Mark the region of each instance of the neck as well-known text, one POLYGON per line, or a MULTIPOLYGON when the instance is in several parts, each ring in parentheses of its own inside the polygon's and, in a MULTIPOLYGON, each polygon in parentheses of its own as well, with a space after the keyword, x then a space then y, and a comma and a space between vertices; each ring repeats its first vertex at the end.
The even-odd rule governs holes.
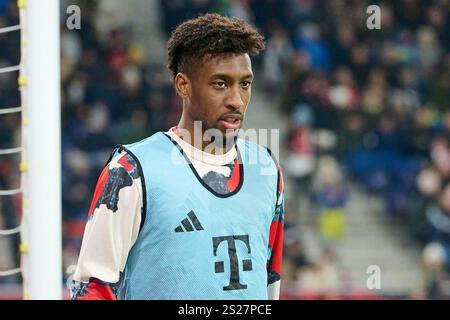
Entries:
POLYGON ((189 118, 183 113, 179 122, 176 128, 177 129, 177 133, 182 139, 196 148, 208 153, 215 155, 220 155, 224 154, 234 147, 234 144, 230 144, 224 147, 224 146, 218 144, 214 144, 209 140, 205 139, 204 133, 207 128, 203 128, 200 121, 195 121, 189 118))

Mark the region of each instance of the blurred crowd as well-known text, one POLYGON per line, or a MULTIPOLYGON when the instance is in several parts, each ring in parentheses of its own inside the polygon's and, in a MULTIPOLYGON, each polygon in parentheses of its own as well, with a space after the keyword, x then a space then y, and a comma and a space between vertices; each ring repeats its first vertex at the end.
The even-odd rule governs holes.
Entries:
MULTIPOLYGON (((286 286, 309 282, 332 286, 336 283, 335 254, 328 245, 346 236, 345 208, 349 195, 349 185, 354 184, 383 198, 387 215, 401 221, 410 236, 424 246, 422 263, 428 277, 427 297, 438 298, 445 295, 444 284, 450 269, 450 96, 450 4, 446 1, 400 0, 395 2, 286 0, 161 0, 161 33, 167 37, 176 25, 185 19, 213 11, 243 19, 257 26, 267 39, 267 49, 254 62, 259 82, 276 103, 272 106, 288 120, 288 133, 284 145, 288 157, 281 159, 285 177, 293 182, 287 199, 285 253, 286 286), (310 199, 324 245, 322 262, 310 261, 298 233, 297 208, 292 204, 299 193, 310 199), (375 3, 381 8, 381 29, 368 30, 366 8, 375 3)), ((146 60, 141 45, 130 40, 132 31, 127 25, 99 31, 95 23, 98 1, 79 1, 82 6, 82 30, 61 30, 63 208, 64 230, 64 260, 66 267, 76 263, 87 214, 96 181, 114 145, 133 142, 176 124, 181 111, 164 64, 146 60)), ((20 144, 20 117, 0 115, 0 149, 20 144)), ((0 34, 0 67, 18 63, 20 47, 18 33, 0 34)), ((16 74, 0 74, 0 108, 20 105, 16 74)), ((15 197, 0 197, 0 228, 10 227, 19 221, 20 201, 15 197)), ((0 155, 0 190, 18 185, 17 158, 0 155)), ((18 19, 15 1, 0 0, 0 27, 16 24, 18 19)))
MULTIPOLYGON (((345 237, 345 208, 348 197, 348 187, 351 182, 383 199, 385 213, 402 222, 409 236, 425 247, 422 264, 431 280, 423 295, 431 297, 448 296, 450 288, 446 279, 450 264, 450 67, 449 2, 408 0, 392 2, 344 1, 268 1, 232 1, 230 12, 253 21, 266 33, 267 49, 260 63, 262 79, 267 90, 280 98, 279 112, 285 114, 291 122, 286 145, 289 155, 284 161, 284 173, 294 181, 295 196, 306 193, 317 216, 318 229, 324 241, 324 267, 331 260, 327 245, 345 237), (381 12, 381 29, 368 29, 366 9, 370 4, 378 4, 381 12)), ((305 260, 301 242, 294 234, 293 239, 287 239, 286 245, 299 248, 287 248, 285 261, 293 260, 298 270, 306 269, 311 274, 311 262, 305 260)), ((337 276, 336 271, 323 271, 323 278, 337 276)), ((294 272, 293 278, 302 279, 302 273, 294 272)), ((312 263, 312 274, 317 271, 312 263)))

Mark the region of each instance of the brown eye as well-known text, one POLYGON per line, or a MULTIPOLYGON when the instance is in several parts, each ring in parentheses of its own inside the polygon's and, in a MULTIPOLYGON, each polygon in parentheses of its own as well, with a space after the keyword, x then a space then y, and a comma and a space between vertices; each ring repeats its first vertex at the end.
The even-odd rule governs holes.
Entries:
POLYGON ((251 83, 250 81, 245 81, 241 83, 242 87, 242 88, 247 89, 250 87, 251 83))
POLYGON ((226 88, 226 83, 223 81, 215 81, 214 84, 215 87, 221 89, 226 88))

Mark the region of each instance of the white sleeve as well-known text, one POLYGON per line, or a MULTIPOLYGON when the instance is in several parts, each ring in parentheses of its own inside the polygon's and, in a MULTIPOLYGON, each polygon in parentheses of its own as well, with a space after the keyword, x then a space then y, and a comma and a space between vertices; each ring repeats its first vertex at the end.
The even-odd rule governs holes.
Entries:
POLYGON ((135 170, 139 170, 132 158, 125 153, 121 153, 113 159, 103 171, 97 184, 88 222, 86 225, 77 266, 74 276, 74 280, 79 282, 88 283, 90 278, 93 277, 108 283, 115 283, 119 281, 120 273, 124 270, 128 255, 137 238, 142 218, 141 214, 143 203, 141 177, 135 174, 130 175, 130 169, 134 162, 135 170), (126 170, 122 164, 128 160, 126 164, 126 170))

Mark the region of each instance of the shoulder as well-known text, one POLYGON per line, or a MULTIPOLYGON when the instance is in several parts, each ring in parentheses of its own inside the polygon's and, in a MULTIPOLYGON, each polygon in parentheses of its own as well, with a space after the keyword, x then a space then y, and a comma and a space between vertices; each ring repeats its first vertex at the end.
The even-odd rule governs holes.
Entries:
POLYGON ((126 194, 126 197, 130 197, 131 194, 135 194, 140 195, 142 191, 139 183, 137 183, 141 176, 137 163, 128 153, 123 151, 119 152, 113 151, 111 158, 101 173, 96 186, 93 199, 88 214, 89 220, 94 216, 94 211, 102 205, 106 205, 106 208, 114 212, 118 211, 119 194, 126 194))
POLYGON ((121 145, 123 149, 133 150, 151 145, 153 145, 159 142, 163 139, 167 139, 164 133, 162 132, 157 132, 152 135, 139 141, 133 143, 121 145))
POLYGON ((239 151, 244 163, 251 164, 257 164, 266 167, 271 166, 275 168, 279 168, 278 156, 277 152, 273 152, 270 148, 247 139, 238 139, 237 143, 239 151))
POLYGON ((159 153, 166 153, 174 146, 171 142, 169 137, 165 133, 161 131, 154 134, 144 139, 134 143, 120 146, 119 150, 123 150, 127 152, 135 158, 146 158, 150 156, 154 156, 159 153))
POLYGON ((119 150, 112 158, 107 167, 109 171, 119 171, 127 174, 134 179, 139 178, 138 164, 135 158, 128 151, 124 150, 119 150))
POLYGON ((272 152, 269 148, 265 146, 248 139, 243 139, 239 138, 237 141, 238 148, 241 153, 245 152, 249 153, 258 154, 261 156, 269 157, 273 157, 273 153, 272 152))

